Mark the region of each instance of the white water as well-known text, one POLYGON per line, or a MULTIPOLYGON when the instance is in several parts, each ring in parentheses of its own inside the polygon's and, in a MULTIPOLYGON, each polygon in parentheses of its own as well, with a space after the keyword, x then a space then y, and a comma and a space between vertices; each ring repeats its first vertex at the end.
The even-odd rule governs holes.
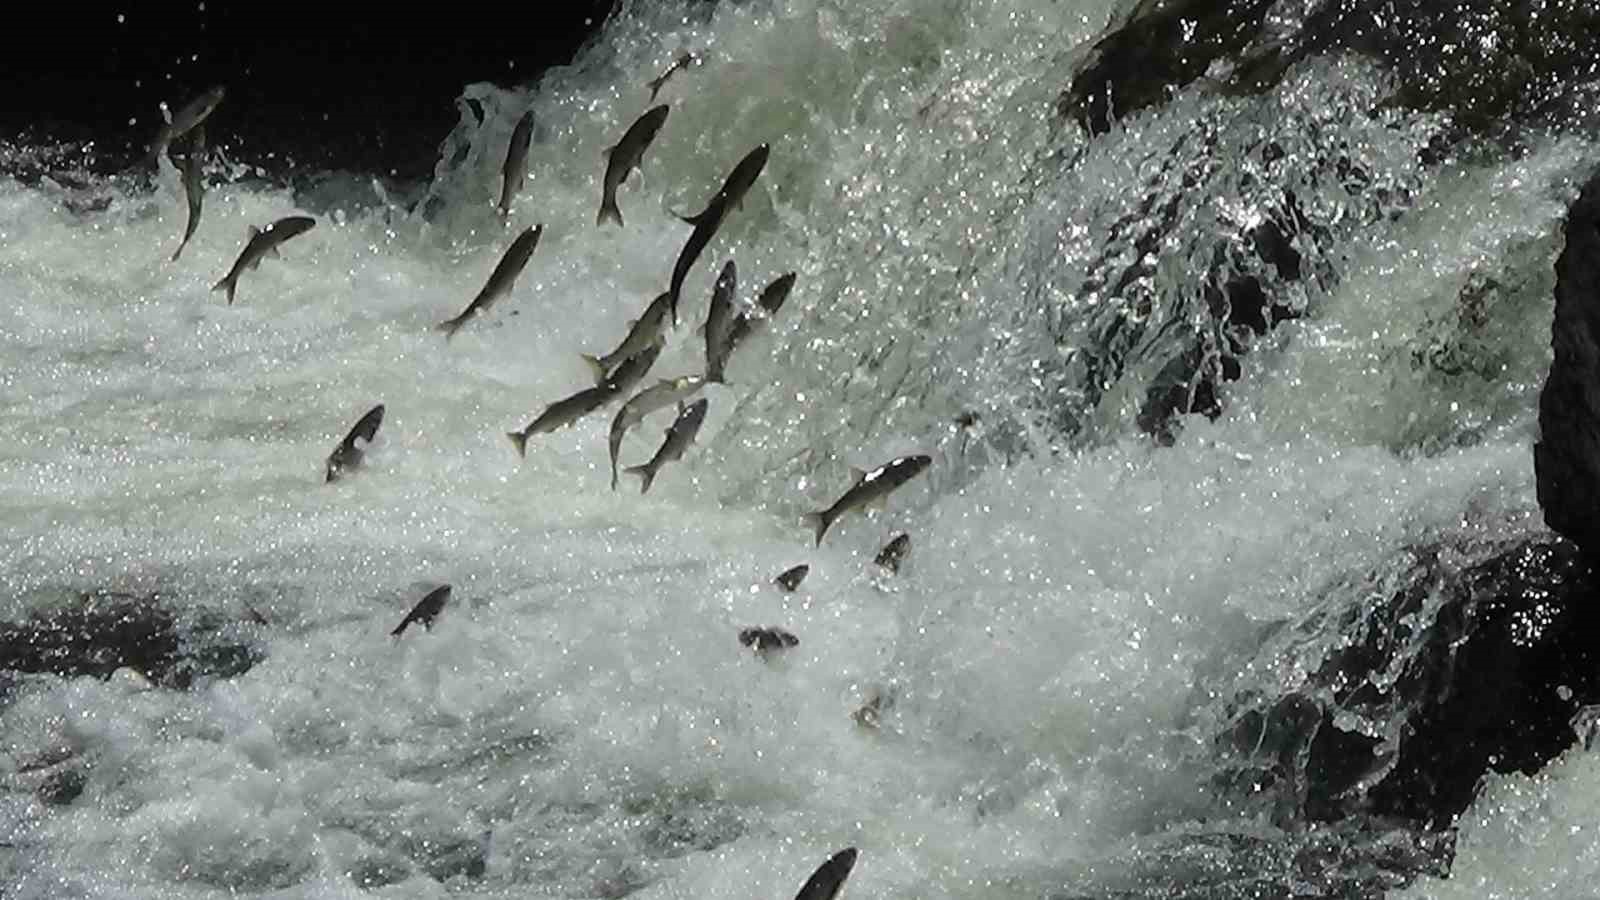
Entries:
MULTIPOLYGON (((243 619, 248 602, 269 624, 239 626, 267 655, 250 673, 184 693, 85 679, 33 683, 0 719, 4 772, 59 745, 90 763, 86 792, 68 809, 43 808, 24 790, 0 797, 0 848, 17 897, 471 897, 786 897, 834 849, 861 848, 848 896, 951 898, 1095 894, 1150 837, 1216 813, 1204 784, 1206 736, 1192 729, 1198 674, 1346 573, 1383 568, 1396 548, 1472 517, 1499 531, 1537 530, 1530 445, 1549 336, 1549 273, 1564 205, 1595 148, 1552 140, 1518 163, 1420 177, 1394 162, 1388 175, 1420 179, 1418 207, 1398 223, 1363 228, 1339 246, 1338 281, 1251 353, 1219 421, 1188 421, 1174 448, 1155 449, 1131 427, 1133 405, 1113 389, 1091 445, 1052 453, 1028 359, 1040 349, 1034 297, 1095 248, 1094 222, 1145 187, 1135 147, 1160 147, 1224 102, 1195 95, 1135 122, 1064 177, 1043 157, 1083 140, 1047 117, 1077 45, 1106 22, 1110 4, 989 1, 834 3, 724 5, 703 29, 643 16, 527 96, 469 86, 491 116, 456 168, 442 167, 431 222, 390 209, 339 210, 241 280, 235 306, 209 290, 241 249, 247 228, 296 211, 290 193, 219 184, 182 262, 167 264, 186 217, 177 176, 83 220, 61 209, 59 191, 0 180, 0 580, 0 618, 96 587, 162 592, 243 619), (603 414, 532 441, 521 463, 504 436, 588 378, 578 353, 608 351, 667 278, 688 229, 663 211, 696 212, 739 156, 764 140, 774 153, 755 190, 693 269, 678 329, 650 378, 698 372, 697 323, 722 260, 736 258, 744 298, 789 269, 801 275, 771 334, 740 349, 696 446, 641 498, 631 480, 610 492, 603 414), (463 308, 510 242, 489 208, 506 133, 529 101, 541 125, 514 221, 546 230, 513 295, 447 343, 431 327, 463 308), (595 229, 602 152, 647 105, 643 86, 686 46, 711 57, 668 84, 669 121, 620 199, 626 229, 595 229), (797 517, 838 497, 849 474, 907 452, 933 453, 934 465, 870 519, 846 519, 817 550, 797 517), (1449 315, 1473 266, 1532 272, 1470 333, 1449 315), (364 472, 323 486, 322 460, 374 402, 389 410, 364 472), (440 885, 414 861, 488 836, 486 872, 440 885), (1436 338, 1494 369, 1492 377, 1441 378, 1409 363, 1436 338), (787 627, 801 644, 773 664, 753 659, 734 636, 753 623, 787 627), (409 606, 440 582, 455 595, 434 629, 387 637, 409 606), (875 574, 870 558, 896 530, 910 530, 913 556, 898 578, 875 574), (875 733, 850 715, 877 688, 896 696, 875 733), (781 596, 767 580, 799 561, 813 567, 800 592, 781 596), (948 424, 961 409, 980 409, 987 424, 969 439, 948 424)), ((1481 877, 1507 897, 1590 883, 1595 846, 1580 810, 1538 808, 1595 780, 1600 767, 1579 753, 1536 779, 1500 779, 1472 809, 1452 883, 1418 882, 1415 897, 1481 877), (1511 823, 1527 819, 1573 831, 1559 860, 1511 823)), ((1382 95, 1377 74, 1354 65, 1314 67, 1279 93, 1288 118, 1342 95, 1382 95)), ((1379 171, 1426 135, 1355 132, 1379 171)), ((624 464, 647 460, 672 416, 661 411, 627 438, 624 464)))

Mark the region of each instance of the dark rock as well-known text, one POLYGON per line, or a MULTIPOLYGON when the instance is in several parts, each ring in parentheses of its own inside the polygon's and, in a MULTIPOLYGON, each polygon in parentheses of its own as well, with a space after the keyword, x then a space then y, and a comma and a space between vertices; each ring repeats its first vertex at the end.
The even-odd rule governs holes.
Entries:
POLYGON ((1172 92, 1196 81, 1221 60, 1231 69, 1224 88, 1233 93, 1257 93, 1274 87, 1292 65, 1314 55, 1357 52, 1377 61, 1397 75, 1398 88, 1390 104, 1410 109, 1449 112, 1460 135, 1501 135, 1513 124, 1581 124, 1600 72, 1600 5, 1574 0, 1534 3, 1475 0, 1447 3, 1430 0, 1320 0, 1303 15, 1267 16, 1274 4, 1260 0, 1153 0, 1139 4, 1127 20, 1115 23, 1098 39, 1057 103, 1058 115, 1082 122, 1091 134, 1103 133, 1117 117, 1163 103, 1172 92))
POLYGON ((440 882, 445 882, 458 876, 475 880, 483 877, 487 869, 487 858, 489 846, 489 834, 478 837, 465 837, 448 840, 425 840, 417 842, 413 848, 413 859, 430 877, 440 882))
POLYGON ((1165 102, 1173 91, 1201 77, 1216 58, 1238 54, 1254 38, 1274 0, 1157 0, 1138 4, 1128 20, 1101 37, 1091 49, 1090 55, 1058 102, 1058 114, 1082 122, 1091 134, 1105 133, 1117 117, 1165 102))
POLYGON ((87 776, 82 770, 75 768, 64 768, 52 773, 43 782, 35 792, 40 801, 48 805, 59 806, 69 805, 81 795, 87 783, 87 776))
POLYGON ((1279 823, 1333 821, 1359 815, 1391 817, 1431 829, 1445 828, 1468 806, 1484 773, 1535 772, 1576 742, 1572 718, 1581 708, 1600 701, 1600 649, 1591 638, 1600 624, 1600 575, 1573 544, 1553 535, 1516 540, 1449 540, 1408 550, 1404 565, 1382 576, 1352 580, 1301 621, 1277 629, 1265 642, 1252 669, 1277 673, 1304 666, 1304 681, 1285 692, 1252 685, 1235 694, 1217 743, 1222 761, 1216 781, 1232 805, 1271 814, 1279 823))
POLYGON ((81 594, 76 604, 46 610, 21 623, 0 623, 0 671, 33 674, 47 673, 67 677, 88 675, 104 679, 123 666, 139 671, 155 685, 185 690, 202 678, 228 678, 244 673, 262 657, 257 649, 223 634, 223 621, 197 613, 181 621, 160 595, 140 596, 109 592, 81 594))
POLYGON ((1540 436, 1534 447, 1537 494, 1547 524, 1592 554, 1600 554, 1600 172, 1587 183, 1569 212, 1565 230, 1566 244, 1556 264, 1555 310, 1552 331, 1553 360, 1539 400, 1540 436))

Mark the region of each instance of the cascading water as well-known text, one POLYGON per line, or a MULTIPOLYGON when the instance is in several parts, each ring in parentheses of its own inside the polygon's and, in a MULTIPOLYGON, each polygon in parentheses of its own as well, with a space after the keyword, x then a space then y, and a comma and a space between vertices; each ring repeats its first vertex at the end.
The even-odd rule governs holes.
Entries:
MULTIPOLYGON (((10 145, 0 191, 0 559, 0 620, 123 607, 156 592, 189 630, 144 669, 17 675, 0 709, 0 896, 47 897, 791 896, 814 866, 844 845, 860 848, 849 897, 1364 897, 1409 884, 1411 895, 1541 896, 1589 885, 1595 850, 1579 803, 1598 767, 1578 749, 1538 775, 1490 775, 1453 848, 1421 822, 1366 815, 1433 683, 1421 675, 1448 584, 1507 547, 1540 537, 1530 447, 1550 339, 1552 270, 1563 215, 1600 148, 1573 129, 1532 132, 1517 152, 1435 159, 1453 118, 1389 107, 1399 76, 1363 56, 1306 55, 1260 93, 1228 91, 1216 70, 1094 136, 1056 114, 1058 96, 1104 24, 1150 5, 1016 0, 725 3, 693 18, 672 4, 631 4, 574 63, 522 91, 468 84, 430 184, 400 188, 307 172, 296 190, 265 183, 224 157, 214 165, 205 219, 179 264, 167 262, 186 216, 178 173, 164 166, 152 190, 69 172, 57 148, 10 145), (549 403, 593 383, 579 354, 608 352, 666 281, 696 213, 744 152, 771 143, 767 169, 690 273, 678 327, 648 379, 700 372, 699 322, 723 260, 737 261, 742 299, 793 270, 793 297, 734 357, 697 444, 642 497, 630 480, 610 491, 605 412, 530 441, 524 462, 505 440, 549 403), (684 48, 705 56, 661 91, 671 115, 619 199, 626 227, 595 227, 604 151, 649 104, 647 84, 684 48), (878 514, 844 519, 816 549, 798 516, 834 501, 861 469, 916 451, 935 461, 878 514), (539 223, 545 234, 513 293, 446 343, 432 327, 465 307, 518 229, 539 223), (299 210, 319 222, 241 280, 235 305, 210 292, 255 226, 299 210), (380 401, 388 414, 360 472, 325 486, 321 463, 357 417, 380 401), (506 139, 530 106, 536 119, 527 183, 505 228, 495 208, 506 139), (454 595, 433 629, 388 635, 413 602, 445 582, 454 595), (799 645, 758 660, 735 637, 758 624, 793 631, 799 645), (897 576, 871 565, 878 547, 904 529, 914 549, 897 576), (225 661, 179 683, 158 675, 188 652, 225 661), (1319 782, 1330 742, 1371 759, 1319 782), (770 578, 801 561, 812 570, 796 594, 774 591, 770 578), (1355 647, 1366 653, 1363 691, 1336 682, 1355 647)), ((623 464, 647 460, 672 417, 661 411, 628 435, 623 464)), ((1271 27, 1304 24, 1306 3, 1286 3, 1271 27)))

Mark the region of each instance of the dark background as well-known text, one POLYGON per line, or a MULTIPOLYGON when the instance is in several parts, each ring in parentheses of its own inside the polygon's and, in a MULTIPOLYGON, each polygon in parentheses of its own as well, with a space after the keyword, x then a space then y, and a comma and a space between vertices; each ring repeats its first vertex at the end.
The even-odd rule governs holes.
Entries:
POLYGON ((468 82, 489 81, 508 87, 529 84, 548 66, 564 64, 615 9, 618 0, 525 0, 515 3, 324 3, 175 0, 105 5, 43 0, 8 15, 7 57, 0 66, 0 139, 95 140, 99 168, 118 169, 143 153, 162 122, 159 102, 175 110, 216 82, 226 86, 227 96, 208 122, 208 139, 236 158, 283 171, 289 165, 342 168, 412 179, 431 173, 440 141, 458 119, 454 101, 468 82))

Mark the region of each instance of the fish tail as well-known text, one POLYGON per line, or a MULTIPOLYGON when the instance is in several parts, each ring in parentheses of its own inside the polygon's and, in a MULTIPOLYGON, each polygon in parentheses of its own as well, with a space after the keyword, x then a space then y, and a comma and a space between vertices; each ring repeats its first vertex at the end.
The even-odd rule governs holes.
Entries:
POLYGON ((597 385, 601 385, 605 383, 607 379, 607 375, 606 368, 599 358, 586 354, 580 354, 583 360, 590 366, 594 373, 597 385))
POLYGON ((597 226, 602 226, 609 221, 613 222, 620 227, 624 226, 623 218, 617 205, 614 197, 607 196, 603 198, 596 222, 597 226))
POLYGON ((656 473, 650 468, 648 464, 625 468, 624 471, 629 474, 638 475, 641 479, 641 495, 647 493, 652 483, 656 473))
POLYGON ((228 304, 232 305, 234 301, 236 282, 232 277, 224 278, 213 286, 212 291, 225 290, 226 292, 228 304))
POLYGON ((170 258, 168 262, 176 262, 181 254, 187 241, 185 239, 170 258))
POLYGON ((815 530, 815 545, 820 546, 821 540, 833 522, 825 510, 806 514, 803 518, 804 523, 815 530))
POLYGON ((459 316, 443 322, 435 326, 435 330, 444 332, 446 337, 447 341, 462 327, 465 321, 465 316, 459 316))
POLYGON ((394 630, 390 632, 391 636, 398 637, 403 633, 412 620, 408 615, 394 630))
POLYGON ((508 432, 507 436, 512 442, 518 453, 520 458, 525 458, 526 452, 526 445, 529 435, 525 432, 508 432))

